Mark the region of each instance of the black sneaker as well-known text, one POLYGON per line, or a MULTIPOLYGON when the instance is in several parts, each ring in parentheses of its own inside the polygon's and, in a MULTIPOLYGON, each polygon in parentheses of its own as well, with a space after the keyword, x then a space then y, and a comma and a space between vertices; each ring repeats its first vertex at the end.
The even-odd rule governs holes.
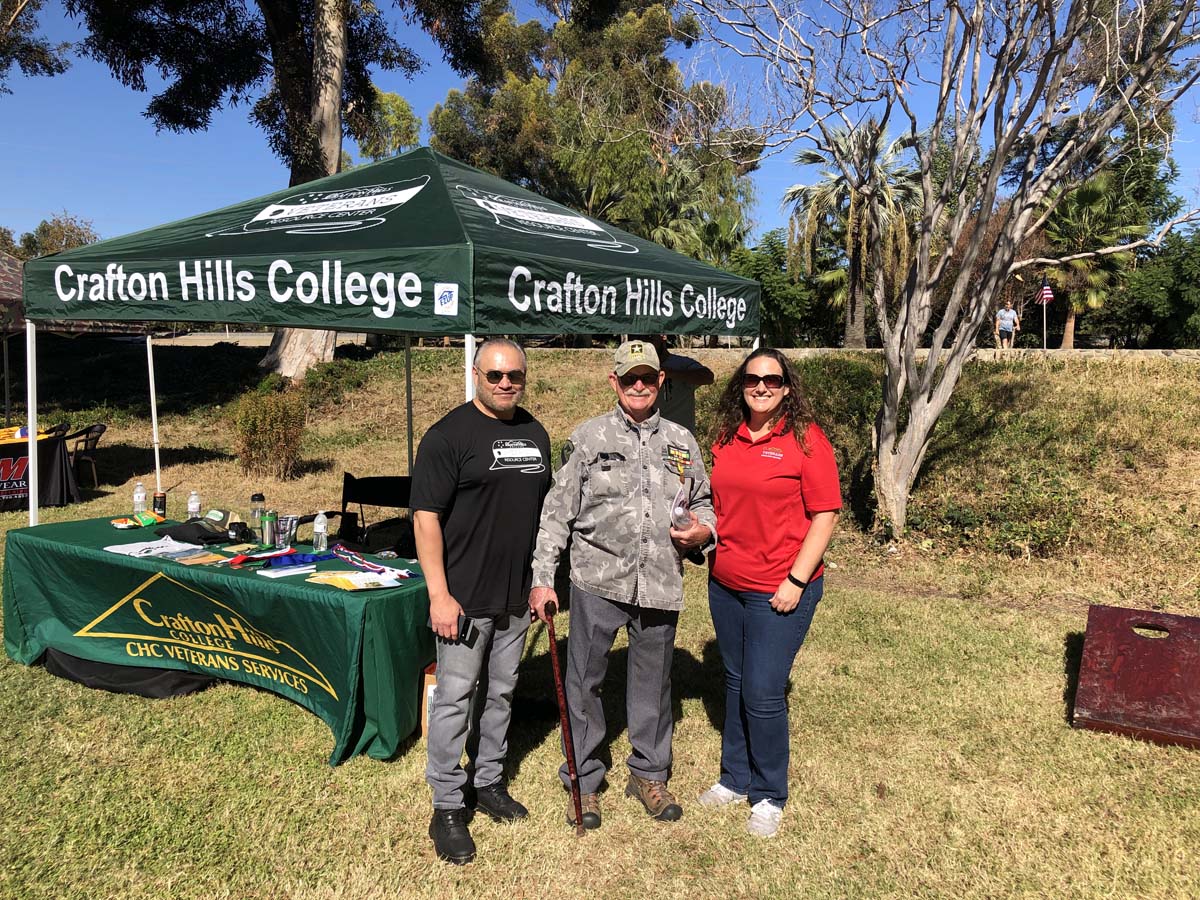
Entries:
POLYGON ((465 865, 475 858, 476 848, 467 826, 467 811, 462 807, 453 809, 435 809, 429 827, 429 834, 433 841, 438 858, 456 865, 465 865))
POLYGON ((476 798, 475 807, 484 812, 495 821, 511 822, 526 818, 528 814, 527 808, 510 796, 503 782, 498 781, 492 785, 476 788, 476 798))

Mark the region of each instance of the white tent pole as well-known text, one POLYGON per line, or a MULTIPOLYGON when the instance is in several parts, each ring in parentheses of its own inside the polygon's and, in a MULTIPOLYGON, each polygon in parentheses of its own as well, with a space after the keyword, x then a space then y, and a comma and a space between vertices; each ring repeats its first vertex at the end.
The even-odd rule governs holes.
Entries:
POLYGON ((160 457, 160 445, 157 412, 157 401, 153 353, 152 336, 147 334, 146 339, 147 361, 150 393, 153 449, 154 449, 156 492, 162 492, 160 457))
POLYGON ((28 517, 30 526, 38 525, 39 519, 39 495, 37 431, 36 339, 35 325, 32 321, 26 320, 26 364, 28 447, 27 481, 29 510, 28 517))
POLYGON ((752 344, 752 351, 757 351, 760 347, 760 337, 756 336, 752 344))
POLYGON ((473 400, 475 395, 474 386, 472 375, 473 360, 476 352, 476 337, 472 334, 465 335, 464 352, 464 365, 465 399, 469 402, 473 400))

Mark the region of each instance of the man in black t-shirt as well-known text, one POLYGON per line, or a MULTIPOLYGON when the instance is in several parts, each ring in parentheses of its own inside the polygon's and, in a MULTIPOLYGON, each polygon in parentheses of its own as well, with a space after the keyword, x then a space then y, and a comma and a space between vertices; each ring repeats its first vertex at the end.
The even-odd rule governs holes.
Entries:
POLYGON ((532 551, 539 524, 541 503, 549 487, 550 440, 544 428, 519 405, 526 382, 526 359, 523 350, 511 340, 489 339, 478 348, 474 364, 475 399, 456 408, 433 426, 421 441, 413 477, 412 503, 417 550, 430 598, 430 624, 437 635, 437 684, 429 710, 426 778, 432 789, 434 811, 429 831, 439 858, 461 865, 474 859, 475 847, 467 826, 468 802, 500 822, 525 818, 528 810, 509 795, 502 777, 517 669, 530 621, 526 599, 530 588, 532 551), (468 797, 468 775, 461 762, 464 745, 473 774, 474 798, 468 797))

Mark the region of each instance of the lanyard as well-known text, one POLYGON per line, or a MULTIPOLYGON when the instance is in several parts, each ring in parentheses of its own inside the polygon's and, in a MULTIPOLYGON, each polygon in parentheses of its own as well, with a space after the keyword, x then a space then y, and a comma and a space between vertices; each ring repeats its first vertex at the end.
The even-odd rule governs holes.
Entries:
POLYGON ((414 577, 409 571, 397 569, 381 565, 367 560, 360 554, 350 550, 341 544, 336 544, 330 548, 332 555, 352 566, 374 573, 404 579, 414 577))

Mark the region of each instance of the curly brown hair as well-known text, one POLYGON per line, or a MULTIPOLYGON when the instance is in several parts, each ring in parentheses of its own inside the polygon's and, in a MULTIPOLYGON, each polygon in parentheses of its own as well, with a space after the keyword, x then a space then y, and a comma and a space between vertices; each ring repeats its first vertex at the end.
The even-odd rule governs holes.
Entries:
POLYGON ((742 380, 750 362, 761 357, 766 357, 775 361, 781 368, 785 386, 791 388, 783 400, 782 408, 785 424, 783 433, 791 432, 805 454, 810 453, 805 438, 809 425, 815 422, 815 414, 796 370, 782 353, 772 348, 760 348, 748 355, 734 372, 723 390, 717 405, 711 435, 714 444, 722 446, 732 441, 740 425, 748 420, 749 409, 744 400, 742 380))

